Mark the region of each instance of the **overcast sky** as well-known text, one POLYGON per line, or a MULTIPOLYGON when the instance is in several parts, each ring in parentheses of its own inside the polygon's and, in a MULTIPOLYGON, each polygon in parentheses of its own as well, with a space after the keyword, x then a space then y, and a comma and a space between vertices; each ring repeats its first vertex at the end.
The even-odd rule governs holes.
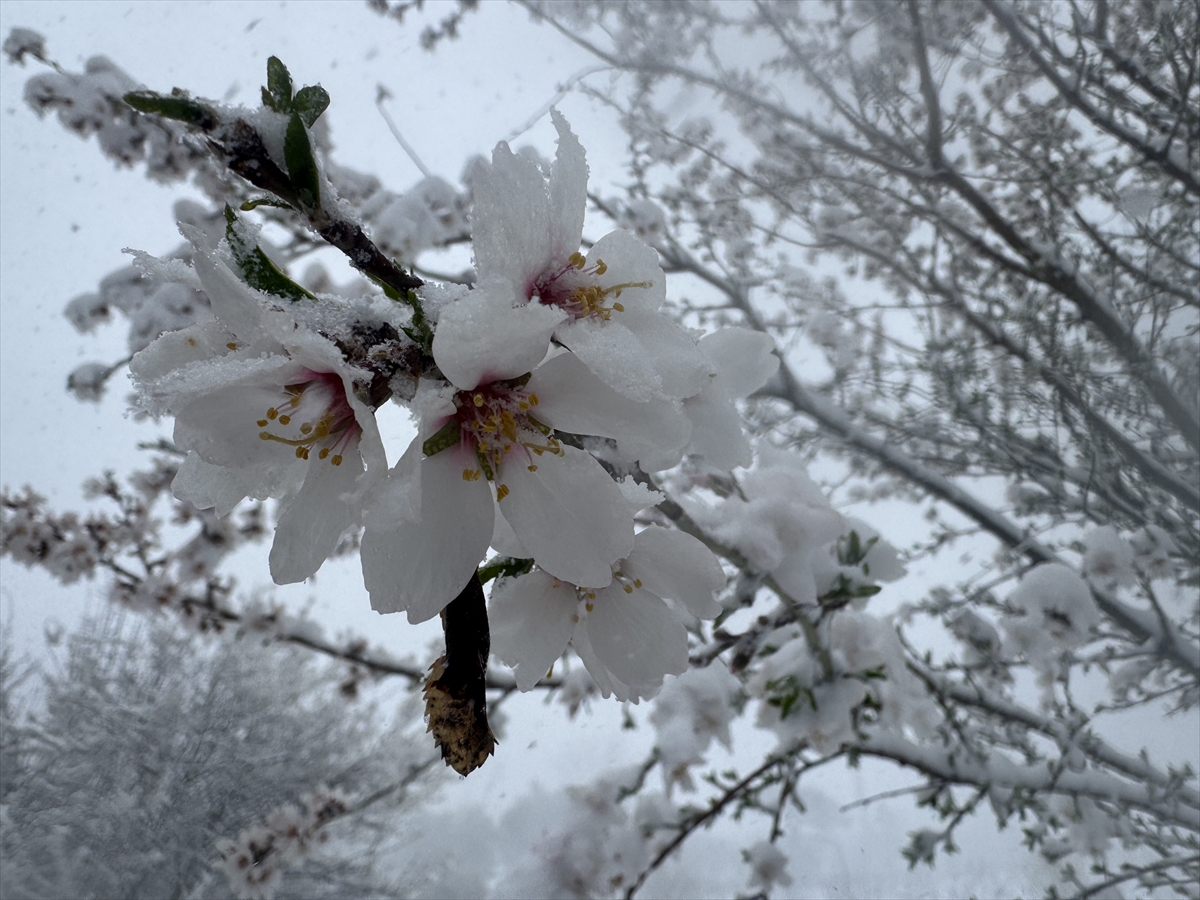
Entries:
MULTIPOLYGON (((256 105, 268 55, 281 56, 299 84, 320 82, 332 95, 329 117, 339 162, 379 176, 392 190, 404 190, 420 177, 375 110, 376 85, 383 83, 396 99, 389 105, 411 145, 433 171, 454 183, 470 156, 486 152, 545 105, 561 82, 593 62, 551 29, 535 26, 519 8, 491 2, 464 22, 462 39, 428 55, 416 43, 421 25, 445 11, 440 8, 402 28, 354 2, 30 2, 0 2, 0 33, 21 25, 45 34, 50 56, 74 72, 93 54, 106 54, 134 78, 161 92, 177 85, 203 96, 256 105)), ((63 391, 67 372, 86 360, 112 361, 124 355, 124 322, 89 337, 75 334, 60 313, 65 303, 126 262, 123 246, 164 254, 180 242, 170 211, 181 190, 151 184, 137 170, 116 170, 95 146, 32 114, 21 99, 23 81, 42 67, 35 63, 23 69, 5 64, 0 73, 0 359, 0 481, 9 488, 29 483, 61 508, 81 507, 80 482, 106 468, 127 472, 135 443, 169 433, 169 426, 124 419, 125 384, 120 375, 100 406, 82 405, 63 391)), ((1040 884, 1042 868, 1013 847, 1020 838, 1011 832, 997 845, 986 816, 966 833, 985 843, 929 872, 908 876, 896 850, 914 823, 908 798, 839 817, 837 807, 877 789, 911 781, 893 768, 885 778, 837 770, 805 797, 814 810, 791 832, 797 893, 849 891, 853 885, 905 886, 915 893, 952 896, 968 888, 1019 891, 1026 876, 1040 884)), ((615 701, 573 722, 535 695, 509 703, 510 727, 494 759, 467 780, 448 786, 451 807, 497 809, 538 784, 554 792, 563 784, 586 781, 611 764, 639 760, 653 741, 650 730, 621 731, 615 701)), ((291 605, 313 602, 314 615, 332 629, 349 628, 385 645, 421 651, 441 634, 436 620, 415 629, 398 616, 380 617, 371 611, 354 559, 325 565, 314 585, 293 586, 277 594, 291 605)), ((1 561, 0 617, 13 625, 18 646, 36 653, 47 617, 71 624, 92 602, 93 587, 66 588, 1 561)), ((595 188, 619 183, 623 137, 608 114, 576 94, 559 103, 588 152, 595 188)), ((661 887, 686 897, 699 883, 729 895, 744 886, 744 873, 730 870, 738 856, 728 848, 688 880, 661 887)), ((544 118, 520 139, 552 155, 554 134, 544 118)), ((254 557, 258 568, 239 572, 244 588, 268 581, 263 557, 254 557)), ((407 435, 399 413, 389 436, 391 460, 407 435)), ((764 743, 742 745, 734 761, 760 760, 764 743)), ((722 837, 702 836, 698 850, 722 837)))

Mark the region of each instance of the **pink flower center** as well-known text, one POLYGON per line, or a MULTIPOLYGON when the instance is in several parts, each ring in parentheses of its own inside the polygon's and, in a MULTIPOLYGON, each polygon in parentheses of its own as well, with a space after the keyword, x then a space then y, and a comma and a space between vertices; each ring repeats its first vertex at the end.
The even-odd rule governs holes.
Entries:
MULTIPOLYGON (((532 473, 538 469, 534 459, 547 452, 562 456, 561 444, 549 434, 551 430, 530 414, 539 402, 536 394, 496 383, 459 393, 454 397, 458 410, 455 416, 462 442, 473 449, 480 468, 463 469, 463 480, 473 481, 483 476, 495 482, 501 465, 514 462, 513 453, 520 454, 520 460, 532 473)), ((508 486, 497 481, 497 498, 502 500, 509 492, 508 486)))
POLYGON ((651 282, 630 282, 604 287, 596 283, 596 279, 607 271, 607 265, 601 260, 590 266, 582 255, 576 251, 562 268, 548 270, 535 280, 530 291, 531 296, 536 293, 542 304, 559 307, 577 319, 589 317, 607 321, 613 312, 624 312, 624 306, 617 300, 624 289, 633 287, 646 288, 651 287, 651 282), (611 294, 612 303, 607 302, 611 294))
POLYGON ((344 451, 358 443, 362 429, 348 400, 342 380, 337 374, 315 372, 305 369, 298 374, 301 380, 283 387, 286 397, 282 403, 267 410, 264 418, 257 420, 261 439, 294 447, 296 458, 308 460, 312 450, 318 447, 318 459, 329 459, 334 466, 342 465, 344 451))

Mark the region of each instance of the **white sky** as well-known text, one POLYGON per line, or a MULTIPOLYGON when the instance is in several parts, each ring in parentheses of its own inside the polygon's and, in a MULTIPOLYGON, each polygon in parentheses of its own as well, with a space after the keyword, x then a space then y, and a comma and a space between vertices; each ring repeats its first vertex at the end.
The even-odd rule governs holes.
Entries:
MULTIPOLYGON (((467 158, 485 152, 551 99, 558 83, 593 62, 550 28, 536 27, 520 9, 491 1, 464 22, 461 38, 428 55, 416 43, 421 26, 447 11, 437 5, 402 28, 356 2, 34 2, 6 0, 0 4, 0 36, 19 25, 45 34, 50 56, 76 72, 90 55, 106 54, 133 77, 158 91, 180 85, 196 94, 256 105, 269 54, 285 60, 298 84, 320 82, 331 94, 330 120, 339 162, 378 175, 393 190, 404 190, 420 177, 374 109, 376 84, 383 83, 395 98, 388 107, 417 152, 434 172, 455 183, 467 158)), ((64 131, 56 121, 40 121, 21 101, 22 83, 41 66, 0 66, 0 361, 0 483, 13 488, 29 482, 61 508, 80 508, 80 482, 106 468, 128 470, 134 443, 169 433, 168 425, 138 424, 123 417, 125 386, 118 375, 106 401, 96 407, 75 402, 63 389, 68 371, 86 360, 112 361, 124 355, 124 322, 92 336, 77 336, 60 313, 66 302, 124 264, 123 246, 164 254, 179 243, 170 210, 179 188, 153 185, 136 170, 115 170, 94 145, 64 131)), ((836 807, 879 789, 913 782, 903 773, 848 772, 839 767, 813 781, 810 815, 795 819, 789 838, 796 895, 877 891, 954 896, 966 891, 1040 892, 1046 871, 1015 846, 1021 835, 1012 831, 998 840, 986 813, 964 833, 964 855, 908 876, 897 850, 916 823, 909 798, 837 816, 836 807)), ((653 742, 651 730, 620 731, 618 704, 606 704, 572 722, 536 695, 508 703, 509 730, 492 761, 466 780, 449 784, 444 795, 454 810, 478 806, 494 813, 538 784, 551 791, 588 779, 614 763, 638 761, 653 742)), ((314 585, 283 589, 278 596, 297 606, 314 599, 314 615, 335 630, 343 627, 390 647, 420 650, 441 635, 436 620, 419 628, 372 613, 354 559, 324 567, 314 585)), ((72 623, 93 601, 94 587, 65 588, 3 560, 0 622, 12 622, 18 646, 37 654, 46 617, 72 623)), ((623 137, 609 115, 576 94, 559 103, 588 152, 595 187, 620 184, 623 137)), ((650 891, 685 896, 700 892, 730 894, 746 886, 734 847, 710 852, 724 832, 699 838, 690 881, 671 874, 650 891)), ((545 119, 522 138, 551 155, 554 136, 545 119)), ((761 760, 763 737, 738 747, 737 764, 761 760)), ((243 588, 268 581, 262 557, 242 574, 243 588)))

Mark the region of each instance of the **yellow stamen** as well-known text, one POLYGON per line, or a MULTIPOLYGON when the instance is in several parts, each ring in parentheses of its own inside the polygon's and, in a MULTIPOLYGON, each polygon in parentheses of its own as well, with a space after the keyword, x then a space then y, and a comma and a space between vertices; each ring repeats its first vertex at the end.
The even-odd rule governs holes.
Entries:
POLYGON ((510 490, 506 484, 500 484, 497 488, 497 500, 498 502, 504 499, 510 492, 510 490))
MULTIPOLYGON (((335 466, 339 466, 342 464, 343 458, 341 455, 334 455, 331 460, 332 464, 335 466)), ((307 459, 307 453, 306 456, 307 459)))
POLYGON ((501 433, 511 441, 517 441, 516 430, 516 421, 512 414, 507 409, 501 412, 501 433))
POLYGON ((228 342, 226 345, 229 350, 236 350, 238 345, 234 342, 228 342))
POLYGON ((604 275, 607 270, 607 266, 603 260, 597 260, 596 268, 595 273, 598 277, 604 275))
POLYGON ((630 585, 627 584, 623 586, 624 591, 628 594, 632 594, 634 588, 630 585))
POLYGON ((269 423, 267 419, 259 419, 256 424, 261 428, 268 425, 269 423))
POLYGON ((291 419, 289 415, 284 414, 284 415, 279 416, 279 424, 286 425, 290 423, 291 419))
POLYGON ((532 472, 536 472, 538 468, 536 465, 532 465, 527 466, 528 471, 532 472))

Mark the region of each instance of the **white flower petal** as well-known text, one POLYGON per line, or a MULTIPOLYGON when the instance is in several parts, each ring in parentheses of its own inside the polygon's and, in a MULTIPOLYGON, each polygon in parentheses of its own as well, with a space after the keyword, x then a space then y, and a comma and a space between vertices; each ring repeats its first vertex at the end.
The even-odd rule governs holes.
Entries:
POLYGON ((630 330, 640 343, 644 357, 651 362, 660 379, 662 395, 672 399, 682 399, 696 395, 708 384, 711 368, 697 344, 674 322, 665 314, 635 310, 627 310, 614 316, 613 321, 618 321, 630 330))
POLYGON ((264 334, 262 327, 263 309, 256 292, 243 282, 208 248, 205 234, 195 227, 180 224, 180 232, 194 247, 193 264, 211 304, 213 312, 218 320, 243 342, 252 343, 262 338, 264 334))
POLYGON ((658 252, 627 231, 616 230, 601 238, 590 250, 587 257, 590 266, 603 261, 606 267, 605 273, 596 277, 596 283, 603 288, 613 288, 628 284, 649 283, 643 287, 622 287, 619 298, 610 295, 610 301, 615 300, 623 305, 626 311, 657 312, 665 300, 665 276, 660 266, 658 252))
POLYGON ((565 317, 563 310, 534 303, 514 308, 509 297, 493 286, 473 291, 467 297, 447 305, 441 312, 433 343, 433 356, 444 375, 459 389, 471 390, 481 383, 514 378, 532 371, 546 354, 552 332, 565 317))
POLYGON ((524 576, 503 580, 492 590, 489 605, 489 621, 491 632, 491 649, 498 659, 514 668, 514 676, 520 691, 528 691, 543 677, 565 649, 575 627, 579 605, 574 587, 563 582, 544 572, 535 571, 524 576))
POLYGON ((729 396, 723 394, 715 385, 711 385, 699 394, 684 401, 684 412, 692 423, 693 429, 688 451, 702 456, 706 464, 721 470, 729 471, 738 466, 748 467, 752 461, 752 448, 743 430, 741 417, 729 396))
POLYGON ((663 600, 644 590, 634 588, 629 594, 618 584, 597 592, 587 616, 587 634, 596 657, 616 679, 631 687, 660 687, 666 674, 678 674, 686 670, 688 662, 686 633, 683 625, 663 600))
POLYGON ((548 221, 551 225, 550 261, 564 260, 579 250, 585 214, 588 171, 584 149, 564 118, 555 108, 549 114, 558 134, 556 158, 549 181, 550 204, 548 221))
POLYGON ((666 495, 659 491, 650 489, 647 485, 634 481, 631 475, 617 482, 626 500, 630 505, 631 511, 635 513, 661 503, 666 499, 666 495))
POLYGON ((704 336, 699 343, 699 347, 717 374, 715 381, 722 393, 731 398, 738 398, 746 396, 761 388, 778 369, 779 359, 773 352, 776 343, 770 335, 744 328, 725 327, 704 336))
MULTIPOLYGON (((268 410, 279 405, 283 396, 281 380, 264 381, 246 379, 201 393, 177 410, 174 431, 174 441, 181 450, 196 452, 205 462, 235 468, 290 458, 292 451, 275 442, 261 440, 260 433, 264 430, 256 424, 263 420, 268 410)), ((297 368, 289 362, 287 367, 297 368)))
POLYGON ((577 625, 571 639, 571 645, 596 684, 604 698, 614 696, 622 702, 629 701, 637 703, 641 696, 633 694, 628 686, 615 679, 597 657, 591 645, 587 627, 587 618, 583 617, 577 625))
POLYGON ((680 601, 695 615, 701 618, 714 618, 723 608, 714 599, 714 592, 725 586, 726 580, 723 570, 709 549, 696 538, 686 533, 652 525, 636 534, 633 552, 621 567, 625 575, 640 580, 645 590, 664 599, 680 601))
POLYGON ((645 401, 662 396, 662 383, 654 365, 641 344, 624 324, 616 319, 607 322, 585 318, 568 320, 557 327, 553 335, 577 356, 605 383, 620 393, 634 400, 645 401))
POLYGON ((495 518, 491 546, 497 553, 516 559, 528 559, 532 557, 520 542, 512 528, 503 515, 496 515, 495 518))
POLYGON ((633 518, 620 489, 593 457, 578 448, 563 446, 561 457, 550 453, 532 457, 536 472, 529 471, 526 459, 515 459, 503 466, 497 479, 509 488, 509 493, 498 505, 521 542, 539 566, 562 580, 581 586, 602 587, 611 581, 611 565, 628 555, 633 545, 633 518))
POLYGON ((322 460, 314 456, 306 462, 308 470, 301 490, 281 508, 270 558, 271 577, 278 584, 297 583, 312 575, 335 548, 342 534, 358 517, 360 506, 355 489, 363 470, 362 458, 354 448, 345 454, 341 465, 335 466, 328 459, 322 460))
POLYGON ((129 365, 130 375, 138 386, 141 408, 153 415, 160 415, 166 411, 170 396, 158 388, 158 383, 189 364, 218 359, 229 352, 228 345, 234 336, 217 322, 210 320, 176 331, 166 332, 132 358, 129 365))
MULTIPOLYGON (((493 152, 491 165, 482 169, 473 182, 472 238, 476 269, 482 279, 501 278, 524 300, 531 296, 533 281, 551 261, 550 254, 559 242, 553 236, 563 223, 553 221, 545 179, 535 162, 512 153, 507 144, 499 143, 493 152)), ((582 225, 573 238, 578 249, 582 225)))
POLYGON ((361 555, 364 580, 374 609, 384 614, 407 609, 409 622, 416 623, 430 619, 455 598, 467 583, 486 552, 492 534, 494 502, 485 480, 464 481, 462 472, 475 464, 473 456, 459 446, 421 460, 420 438, 416 439, 390 474, 382 492, 397 490, 409 497, 419 496, 420 509, 414 518, 389 523, 371 514, 362 540, 361 555), (406 490, 403 480, 414 477, 420 478, 419 493, 406 490))
POLYGON ((287 489, 294 486, 303 475, 303 464, 300 460, 283 458, 266 461, 255 466, 231 469, 206 463, 194 452, 190 452, 172 482, 172 493, 179 499, 190 503, 198 509, 213 509, 218 516, 225 516, 243 499, 248 496, 258 499, 281 496, 287 489))
POLYGON ((623 456, 634 461, 644 454, 662 454, 680 450, 690 437, 691 425, 676 402, 654 399, 641 403, 616 392, 597 377, 573 354, 565 353, 547 361, 534 372, 525 389, 537 395, 539 403, 534 413, 538 419, 556 429, 575 434, 595 435, 617 439, 623 456))

